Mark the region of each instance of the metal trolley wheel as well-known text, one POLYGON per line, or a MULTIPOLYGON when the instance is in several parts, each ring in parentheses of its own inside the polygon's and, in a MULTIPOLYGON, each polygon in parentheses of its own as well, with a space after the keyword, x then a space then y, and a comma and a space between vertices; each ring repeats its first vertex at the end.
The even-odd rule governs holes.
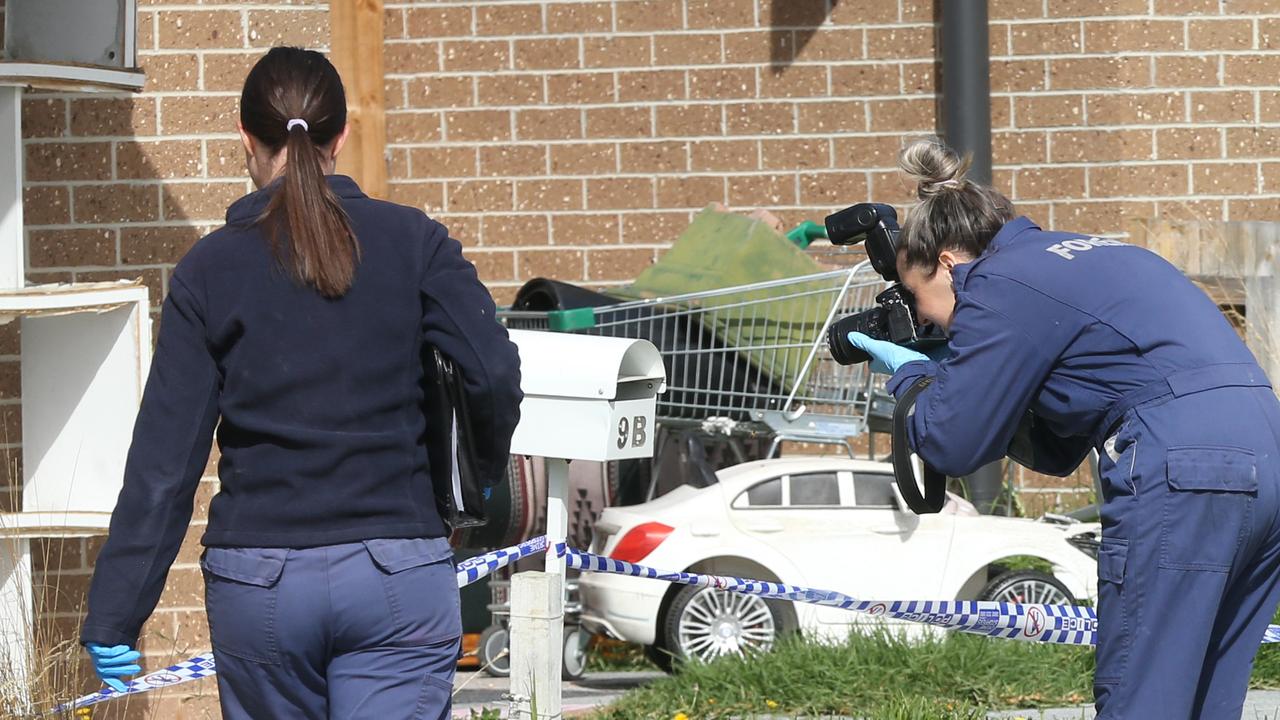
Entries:
POLYGON ((1010 603, 1057 605, 1074 605, 1076 600, 1065 586, 1053 576, 1043 572, 1030 570, 1004 572, 996 577, 979 593, 979 599, 1010 603))
POLYGON ((688 587, 680 591, 673 600, 665 622, 664 644, 682 659, 708 662, 727 655, 770 651, 780 635, 795 624, 787 615, 795 613, 787 604, 770 603, 762 598, 721 589, 688 587))
MULTIPOLYGON (((510 665, 509 648, 510 636, 507 628, 500 625, 491 625, 481 633, 478 645, 478 658, 484 671, 492 677, 504 678, 510 676, 510 665)), ((590 638, 580 626, 569 626, 564 629, 563 643, 562 678, 568 680, 578 680, 585 674, 587 662, 587 642, 590 638)))
POLYGON ((587 643, 590 636, 579 626, 567 626, 564 630, 564 640, 562 662, 562 678, 568 680, 578 680, 585 674, 587 662, 587 643))
POLYGON ((478 643, 478 659, 483 670, 492 677, 508 677, 510 673, 509 640, 509 633, 506 627, 502 625, 490 625, 481 633, 478 643))

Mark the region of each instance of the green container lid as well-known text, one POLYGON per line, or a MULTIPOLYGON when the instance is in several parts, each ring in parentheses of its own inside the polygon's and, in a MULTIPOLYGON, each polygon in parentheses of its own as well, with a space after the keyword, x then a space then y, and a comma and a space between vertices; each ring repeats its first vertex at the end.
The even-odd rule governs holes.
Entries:
POLYGON ((555 311, 548 312, 548 326, 550 330, 558 332, 569 332, 595 327, 594 308, 590 307, 585 307, 567 310, 555 311))

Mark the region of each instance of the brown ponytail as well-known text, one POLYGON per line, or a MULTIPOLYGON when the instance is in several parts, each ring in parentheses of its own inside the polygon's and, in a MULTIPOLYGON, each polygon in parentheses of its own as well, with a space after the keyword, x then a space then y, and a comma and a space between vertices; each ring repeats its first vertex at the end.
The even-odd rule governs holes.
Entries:
POLYGON ((344 130, 346 119, 345 93, 339 75, 331 63, 320 53, 289 47, 275 47, 256 63, 246 78, 240 104, 240 119, 244 129, 274 153, 288 150, 283 176, 259 220, 265 230, 278 260, 298 280, 316 289, 324 297, 339 298, 351 288, 360 251, 345 211, 325 180, 321 165, 321 148, 328 146, 344 130))

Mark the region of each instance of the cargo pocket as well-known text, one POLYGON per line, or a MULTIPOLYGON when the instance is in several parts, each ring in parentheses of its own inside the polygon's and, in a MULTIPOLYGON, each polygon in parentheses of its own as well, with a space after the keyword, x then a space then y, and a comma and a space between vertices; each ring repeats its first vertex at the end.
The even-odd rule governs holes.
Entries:
POLYGON ((461 624, 459 598, 455 569, 452 560, 452 551, 446 539, 378 539, 362 541, 382 579, 392 625, 390 645, 415 646, 435 643, 461 636, 461 624))
POLYGON ((428 673, 424 678, 422 690, 413 716, 414 720, 434 720, 450 717, 453 688, 453 684, 444 677, 428 673))
POLYGON ((276 626, 276 613, 278 586, 289 550, 282 548, 251 549, 247 548, 207 548, 201 559, 206 591, 206 609, 209 621, 212 645, 217 651, 255 662, 274 665, 280 663, 276 626))
POLYGON ((1098 558, 1098 598, 1097 670, 1095 674, 1095 690, 1117 683, 1123 675, 1130 645, 1129 614, 1131 610, 1127 601, 1124 584, 1128 546, 1126 542, 1104 537, 1101 542, 1098 558))
POLYGON ((1251 525, 1253 506, 1258 488, 1254 453, 1246 449, 1220 446, 1186 446, 1168 449, 1166 466, 1168 486, 1162 516, 1161 551, 1160 568, 1224 572, 1230 569, 1247 529, 1251 525))

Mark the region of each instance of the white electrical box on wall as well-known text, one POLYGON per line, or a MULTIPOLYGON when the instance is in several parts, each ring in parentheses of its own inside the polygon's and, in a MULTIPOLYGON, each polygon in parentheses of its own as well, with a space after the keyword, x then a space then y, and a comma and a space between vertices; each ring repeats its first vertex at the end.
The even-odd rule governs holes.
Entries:
POLYGON ((85 91, 118 90, 141 90, 144 78, 136 63, 136 0, 6 0, 4 7, 4 47, 0 62, 0 83, 25 85, 30 87, 85 91))

